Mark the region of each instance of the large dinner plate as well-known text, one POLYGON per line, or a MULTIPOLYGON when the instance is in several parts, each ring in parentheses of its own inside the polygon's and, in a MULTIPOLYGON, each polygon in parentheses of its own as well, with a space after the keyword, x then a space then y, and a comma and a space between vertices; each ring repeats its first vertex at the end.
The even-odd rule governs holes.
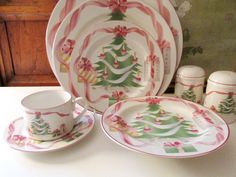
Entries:
MULTIPOLYGON (((55 69, 52 58, 52 47, 55 36, 58 29, 60 25, 66 16, 74 9, 84 1, 82 0, 60 0, 57 4, 52 13, 47 27, 46 36, 46 46, 48 58, 51 67, 55 74, 55 69)), ((178 65, 179 65, 181 57, 183 45, 183 39, 181 25, 177 15, 174 9, 169 1, 163 0, 144 0, 145 3, 149 4, 156 10, 160 13, 165 20, 169 26, 175 39, 175 41, 177 49, 177 52, 176 69, 178 65)), ((163 85, 159 92, 159 96, 160 95, 165 91, 168 86, 168 82, 164 81, 163 85)))
MULTIPOLYGON (((69 79, 74 95, 84 97, 90 107, 102 112, 111 105, 118 101, 132 97, 151 95, 155 95, 158 91, 162 82, 164 74, 164 64, 161 51, 155 43, 154 39, 142 29, 135 25, 127 22, 115 21, 106 21, 108 22, 98 23, 91 27, 81 34, 77 41, 83 41, 78 43, 77 43, 71 55, 69 79)), ((60 70, 60 66, 57 65, 56 70, 60 70)), ((63 85, 68 84, 67 80, 63 85)))
POLYGON ((46 31, 46 40, 45 38, 46 46, 46 50, 49 63, 54 73, 55 73, 55 67, 53 63, 52 56, 52 50, 54 39, 59 27, 64 19, 68 14, 70 12, 74 9, 76 5, 80 4, 83 0, 60 0, 56 5, 52 12, 49 20, 48 23, 46 31))
MULTIPOLYGON (((163 18, 153 9, 150 6, 146 5, 141 1, 130 1, 123 4, 121 2, 113 6, 107 1, 85 1, 82 3, 70 13, 69 13, 60 26, 55 38, 53 48, 53 57, 54 67, 58 67, 55 65, 60 65, 65 68, 68 68, 70 61, 72 51, 76 42, 82 42, 77 40, 77 36, 92 24, 100 22, 112 20, 121 21, 125 21, 135 23, 135 19, 139 19, 138 23, 137 25, 141 27, 155 38, 157 44, 161 49, 165 64, 165 68, 164 83, 161 87, 167 88, 173 76, 175 71, 176 61, 176 48, 173 36, 167 24, 163 18)), ((56 76, 60 83, 65 74, 68 73, 68 69, 61 69, 60 72, 55 71, 56 76)), ((62 85, 64 88, 70 91, 67 85, 62 85)))
MULTIPOLYGON (((182 55, 183 45, 183 36, 181 24, 179 20, 178 16, 175 10, 169 0, 142 0, 146 3, 150 5, 161 14, 161 15, 165 20, 169 26, 171 30, 174 37, 177 50, 177 56, 176 65, 176 69, 177 69, 180 63, 182 55)), ((170 81, 171 80, 164 80, 162 85, 158 93, 158 95, 162 95, 166 90, 169 85, 170 81)))
POLYGON ((187 101, 176 98, 166 97, 145 97, 141 98, 135 98, 122 101, 115 104, 108 108, 104 113, 101 120, 101 125, 106 135, 116 143, 130 150, 162 157, 171 158, 184 158, 195 157, 205 155, 218 149, 225 144, 229 136, 229 129, 226 123, 214 112, 200 105, 187 101))
POLYGON ((161 14, 161 15, 165 20, 169 26, 171 30, 174 37, 177 49, 177 55, 176 68, 178 67, 181 60, 182 53, 183 47, 183 36, 181 24, 177 14, 174 8, 170 2, 169 0, 143 0, 143 1, 151 6, 161 14))

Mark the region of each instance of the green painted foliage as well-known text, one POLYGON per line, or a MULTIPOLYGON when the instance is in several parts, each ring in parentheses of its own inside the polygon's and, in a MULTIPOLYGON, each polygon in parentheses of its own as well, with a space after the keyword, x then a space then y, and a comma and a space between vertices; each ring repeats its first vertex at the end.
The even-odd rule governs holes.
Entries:
POLYGON ((140 72, 140 67, 141 65, 137 63, 133 63, 134 57, 135 57, 132 53, 131 49, 127 46, 127 43, 125 43, 125 38, 122 36, 116 36, 113 40, 113 42, 108 46, 104 47, 104 49, 109 49, 104 54, 105 57, 101 59, 97 62, 95 63, 96 65, 95 69, 99 75, 98 74, 99 81, 93 85, 95 86, 99 86, 124 87, 141 87, 141 86, 136 80, 137 73, 140 72), (116 71, 124 69, 130 67, 131 67, 129 70, 120 74, 116 74, 119 73, 114 71, 116 71), (117 57, 121 57, 122 59, 123 60, 118 60, 117 57), (126 74, 129 73, 127 77, 123 79, 126 74), (104 77, 104 73, 106 70, 106 77, 104 77), (115 62, 117 66, 119 67, 115 67, 115 62), (115 81, 118 81, 119 79, 120 81, 115 83, 115 81), (108 64, 104 63, 105 60, 108 64), (117 50, 115 46, 117 46, 117 50))
POLYGON ((119 20, 117 21, 123 20, 126 16, 118 10, 116 11, 111 13, 110 16, 111 16, 110 20, 119 20))
POLYGON ((197 133, 195 133, 191 132, 192 122, 181 119, 180 117, 171 113, 162 110, 159 104, 150 104, 145 112, 141 114, 141 118, 136 119, 136 120, 131 123, 131 126, 137 130, 138 134, 135 138, 141 139, 166 138, 172 138, 174 139, 189 138, 201 136, 197 133), (175 129, 175 131, 172 130, 175 129))

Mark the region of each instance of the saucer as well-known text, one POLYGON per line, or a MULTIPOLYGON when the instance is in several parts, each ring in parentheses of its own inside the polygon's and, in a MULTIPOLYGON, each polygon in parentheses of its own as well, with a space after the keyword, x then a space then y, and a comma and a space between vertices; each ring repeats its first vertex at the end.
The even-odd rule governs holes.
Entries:
POLYGON ((72 131, 63 137, 55 140, 49 141, 44 141, 34 140, 30 138, 24 129, 23 124, 23 118, 22 117, 18 118, 11 122, 7 128, 6 129, 4 134, 4 138, 7 144, 12 148, 20 151, 27 152, 45 152, 54 151, 60 149, 65 148, 81 140, 87 135, 90 133, 94 126, 95 120, 95 119, 92 112, 88 111, 81 117, 81 118, 79 122, 75 125, 72 131))

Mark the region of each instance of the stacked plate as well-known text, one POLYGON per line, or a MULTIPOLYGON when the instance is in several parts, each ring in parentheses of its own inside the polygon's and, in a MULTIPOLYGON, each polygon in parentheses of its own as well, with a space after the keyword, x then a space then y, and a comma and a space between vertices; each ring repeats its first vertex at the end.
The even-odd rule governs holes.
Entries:
POLYGON ((134 97, 162 95, 169 85, 180 62, 183 43, 181 26, 177 14, 169 1, 163 0, 60 0, 56 6, 49 21, 46 37, 46 44, 49 61, 52 69, 58 80, 64 89, 72 93, 75 97, 80 96, 84 97, 88 105, 92 108, 100 112, 104 112, 109 106, 121 100, 134 97))
POLYGON ((183 158, 200 156, 216 150, 223 146, 229 137, 229 129, 226 123, 216 114, 210 110, 194 103, 175 98, 155 96, 163 94, 169 85, 180 62, 183 46, 181 25, 174 9, 169 0, 60 0, 54 10, 48 25, 46 38, 47 52, 51 67, 61 85, 75 97, 82 96, 85 100, 86 104, 90 106, 91 110, 96 110, 103 113, 100 122, 103 130, 108 137, 121 146, 138 152, 172 158, 183 158))

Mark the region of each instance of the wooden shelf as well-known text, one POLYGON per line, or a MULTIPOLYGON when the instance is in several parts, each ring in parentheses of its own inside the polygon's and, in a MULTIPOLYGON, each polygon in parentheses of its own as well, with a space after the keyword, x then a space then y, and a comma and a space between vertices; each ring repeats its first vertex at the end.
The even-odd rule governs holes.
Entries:
POLYGON ((56 79, 54 75, 17 75, 9 82, 8 82, 7 86, 40 86, 57 86, 59 85, 57 80, 56 79))

